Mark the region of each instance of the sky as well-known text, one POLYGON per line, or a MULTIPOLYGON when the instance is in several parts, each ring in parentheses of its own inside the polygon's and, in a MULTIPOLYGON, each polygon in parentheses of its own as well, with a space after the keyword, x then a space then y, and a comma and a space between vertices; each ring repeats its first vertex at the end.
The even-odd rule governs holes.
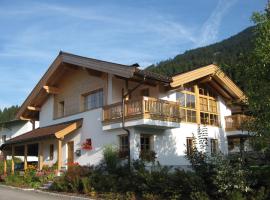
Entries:
POLYGON ((263 11, 268 0, 105 0, 64 0, 54 0, 50 1, 40 0, 0 0, 0 108, 13 105, 21 105, 28 95, 58 54, 60 50, 88 57, 130 65, 136 63, 144 67, 175 56, 187 50, 220 41, 233 35, 252 25, 250 18, 254 11, 263 11))

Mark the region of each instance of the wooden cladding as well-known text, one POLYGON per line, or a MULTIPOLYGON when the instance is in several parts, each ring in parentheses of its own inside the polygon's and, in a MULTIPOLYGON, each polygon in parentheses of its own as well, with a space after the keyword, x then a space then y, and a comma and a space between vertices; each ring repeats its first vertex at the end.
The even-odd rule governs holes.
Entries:
POLYGON ((226 129, 224 130, 228 131, 245 130, 249 129, 248 128, 248 124, 252 118, 249 116, 241 114, 235 114, 237 115, 226 116, 225 119, 226 129))
MULTIPOLYGON (((127 121, 133 119, 152 119, 164 121, 176 122, 180 122, 179 104, 175 102, 173 102, 147 97, 143 97, 138 99, 130 100, 125 101, 125 118, 127 121)), ((114 121, 121 121, 122 117, 122 102, 106 106, 103 107, 103 121, 104 123, 108 123, 114 121)))

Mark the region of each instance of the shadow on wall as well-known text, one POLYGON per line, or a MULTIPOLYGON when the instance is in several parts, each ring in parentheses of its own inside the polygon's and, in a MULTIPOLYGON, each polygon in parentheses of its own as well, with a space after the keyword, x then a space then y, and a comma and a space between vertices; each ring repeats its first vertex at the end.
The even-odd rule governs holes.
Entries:
POLYGON ((178 146, 177 145, 177 138, 172 134, 167 133, 169 132, 164 131, 163 133, 159 134, 156 135, 155 140, 155 151, 157 154, 157 160, 163 165, 168 165, 178 167, 187 168, 188 165, 190 165, 189 161, 186 159, 185 154, 186 147, 182 141, 178 141, 178 146), (180 143, 181 146, 179 146, 180 143))

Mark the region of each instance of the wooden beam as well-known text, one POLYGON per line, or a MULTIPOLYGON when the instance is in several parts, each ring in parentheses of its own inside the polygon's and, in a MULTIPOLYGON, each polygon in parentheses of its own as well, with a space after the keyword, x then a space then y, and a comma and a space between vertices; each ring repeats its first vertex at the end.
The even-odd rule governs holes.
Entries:
POLYGON ((24 120, 28 121, 33 120, 31 118, 27 118, 22 116, 20 116, 20 120, 24 120))
POLYGON ((43 167, 43 144, 41 141, 38 146, 38 169, 41 171, 43 167))
POLYGON ((24 146, 24 171, 28 170, 27 169, 27 161, 28 147, 26 143, 24 146))
POLYGON ((15 147, 16 146, 12 145, 12 153, 11 166, 11 173, 14 174, 14 173, 15 169, 14 171, 15 167, 14 159, 15 157, 15 147))
POLYGON ((27 109, 33 111, 40 111, 40 107, 28 106, 27 105, 27 109))
POLYGON ((199 81, 199 83, 207 83, 211 81, 212 81, 213 77, 212 79, 212 76, 208 76, 204 78, 199 81))
POLYGON ((200 114, 200 103, 199 92, 199 88, 197 84, 194 86, 195 94, 196 101, 195 99, 196 116, 196 123, 199 124, 201 123, 200 114))
POLYGON ((61 130, 55 133, 56 138, 60 139, 63 138, 68 134, 74 131, 80 127, 81 127, 82 123, 82 121, 77 121, 79 122, 76 122, 61 130))
POLYGON ((50 86, 43 86, 43 87, 48 94, 59 94, 60 92, 58 88, 50 86))
POLYGON ((211 81, 209 84, 210 86, 214 88, 216 92, 217 92, 222 96, 224 97, 226 101, 231 100, 232 98, 230 94, 225 90, 215 81, 211 81))
POLYGON ((60 139, 58 139, 57 152, 57 166, 58 172, 60 172, 62 165, 62 140, 60 139))

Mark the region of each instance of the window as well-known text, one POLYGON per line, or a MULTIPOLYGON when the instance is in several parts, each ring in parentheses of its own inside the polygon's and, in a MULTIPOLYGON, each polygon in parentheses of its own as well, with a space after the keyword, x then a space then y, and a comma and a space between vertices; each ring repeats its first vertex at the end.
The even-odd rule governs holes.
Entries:
POLYGON ((50 152, 49 156, 50 160, 53 160, 54 158, 54 145, 52 144, 50 144, 50 150, 49 154, 50 152))
POLYGON ((217 154, 218 152, 218 140, 216 139, 211 139, 211 154, 217 154))
POLYGON ((188 122, 192 122, 196 123, 196 111, 190 110, 186 110, 186 114, 187 120, 188 122))
POLYGON ((151 137, 152 136, 146 135, 141 135, 140 142, 141 147, 141 151, 150 151, 151 149, 151 144, 150 146, 151 140, 150 141, 151 137))
POLYGON ((194 141, 193 143, 194 139, 195 138, 187 138, 186 140, 187 154, 187 155, 191 155, 193 153, 194 147, 194 141))
POLYGON ((209 114, 207 113, 201 112, 200 115, 202 125, 203 124, 209 124, 209 114))
POLYGON ((64 101, 62 101, 58 103, 58 115, 59 117, 63 117, 65 113, 65 105, 64 101))
POLYGON ((145 88, 147 89, 142 89, 141 92, 141 96, 144 96, 149 97, 150 96, 149 93, 149 88, 145 88))
POLYGON ((205 86, 199 86, 199 92, 200 98, 199 96, 200 104, 200 113, 201 123, 215 126, 219 126, 218 114, 217 103, 216 98, 215 100, 215 95, 209 87, 205 86))
POLYGON ((195 94, 193 93, 194 91, 194 87, 189 87, 191 88, 185 88, 185 90, 177 93, 177 97, 176 97, 180 104, 180 112, 181 120, 185 122, 191 122, 195 123, 196 121, 196 111, 195 106, 196 108, 195 94))
POLYGON ((102 90, 98 90, 90 93, 86 95, 84 95, 84 110, 88 110, 102 107, 103 105, 103 90, 101 89, 102 90))
POLYGON ((122 158, 127 157, 129 153, 129 146, 128 135, 120 135, 119 138, 119 156, 122 158))
POLYGON ((209 99, 209 111, 212 112, 217 113, 217 104, 216 100, 209 99))

